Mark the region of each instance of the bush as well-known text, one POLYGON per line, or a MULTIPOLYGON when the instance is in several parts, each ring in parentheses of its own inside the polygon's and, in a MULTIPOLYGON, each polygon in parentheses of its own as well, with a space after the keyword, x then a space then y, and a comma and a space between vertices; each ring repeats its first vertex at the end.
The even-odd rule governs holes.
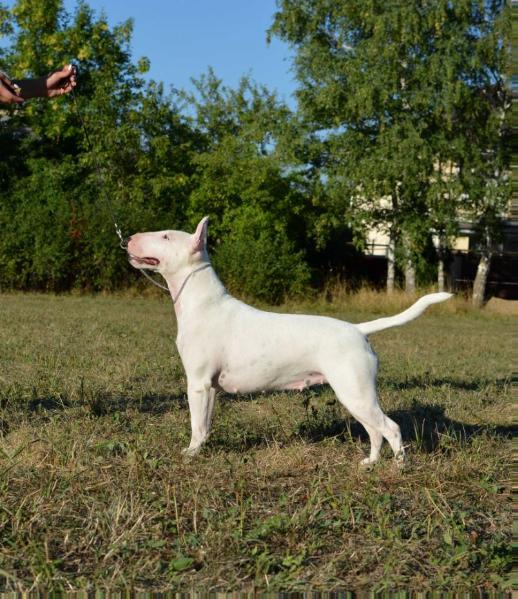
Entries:
POLYGON ((298 295, 307 290, 310 280, 310 271, 302 251, 297 249, 282 225, 257 207, 240 207, 227 216, 226 223, 229 232, 218 244, 214 253, 213 262, 226 286, 240 294, 250 296, 269 303, 277 303, 283 300, 286 295, 298 295))
POLYGON ((54 168, 49 168, 43 160, 32 162, 32 173, 18 180, 0 206, 0 223, 3 233, 0 240, 0 279, 3 287, 34 289, 42 289, 58 291, 68 287, 71 264, 73 241, 70 229, 72 214, 66 191, 67 183, 73 175, 73 169, 67 160, 54 168))

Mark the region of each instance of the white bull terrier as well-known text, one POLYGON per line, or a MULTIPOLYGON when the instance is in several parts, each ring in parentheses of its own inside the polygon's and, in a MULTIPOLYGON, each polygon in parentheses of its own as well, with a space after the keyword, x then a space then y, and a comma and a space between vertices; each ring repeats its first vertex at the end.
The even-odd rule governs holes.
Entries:
POLYGON ((452 294, 436 293, 424 296, 409 308, 398 315, 358 324, 353 324, 323 316, 272 313, 256 309, 232 297, 226 290, 210 264, 206 246, 208 217, 204 217, 193 234, 172 230, 134 234, 128 241, 129 262, 138 269, 152 269, 164 277, 173 299, 178 324, 177 347, 186 372, 192 434, 189 447, 182 451, 189 456, 195 455, 209 436, 216 391, 222 389, 229 393, 248 393, 266 390, 301 390, 312 385, 329 383, 340 401, 367 430, 371 442, 370 455, 361 463, 370 464, 378 460, 383 438, 388 441, 398 461, 403 461, 404 451, 399 426, 384 414, 378 402, 376 388, 377 358, 367 339, 367 335, 406 323, 418 317, 429 305, 447 300, 452 294))

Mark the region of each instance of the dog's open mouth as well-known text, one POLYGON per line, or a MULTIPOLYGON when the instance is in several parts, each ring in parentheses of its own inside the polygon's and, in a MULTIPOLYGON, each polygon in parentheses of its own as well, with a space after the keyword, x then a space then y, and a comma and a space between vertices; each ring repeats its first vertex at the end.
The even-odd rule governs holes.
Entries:
POLYGON ((158 266, 160 262, 157 258, 151 257, 139 257, 129 253, 129 259, 131 263, 135 266, 141 265, 158 266))

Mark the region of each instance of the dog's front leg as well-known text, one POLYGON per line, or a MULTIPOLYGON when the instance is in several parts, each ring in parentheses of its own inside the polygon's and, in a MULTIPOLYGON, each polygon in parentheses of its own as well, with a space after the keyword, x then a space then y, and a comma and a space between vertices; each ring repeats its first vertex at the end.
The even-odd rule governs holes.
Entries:
POLYGON ((207 414, 207 437, 210 433, 211 428, 214 410, 216 393, 216 388, 211 386, 209 393, 209 404, 207 414))
POLYGON ((188 398, 191 421, 191 439, 189 447, 183 450, 184 455, 189 456, 194 456, 199 452, 203 443, 207 439, 209 435, 216 391, 209 382, 205 383, 196 381, 188 383, 188 398))

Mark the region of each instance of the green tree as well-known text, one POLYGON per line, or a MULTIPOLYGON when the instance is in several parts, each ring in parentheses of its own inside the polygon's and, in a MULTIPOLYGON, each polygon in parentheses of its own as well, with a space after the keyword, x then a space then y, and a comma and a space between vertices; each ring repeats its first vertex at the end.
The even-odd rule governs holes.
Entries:
POLYGON ((277 100, 275 94, 244 77, 236 89, 227 88, 211 69, 200 81, 195 81, 196 93, 185 96, 194 114, 195 125, 204 143, 194 159, 196 170, 194 187, 190 196, 189 213, 193 226, 205 213, 211 216, 211 240, 214 249, 216 265, 220 267, 223 279, 234 288, 268 301, 278 301, 287 293, 300 291, 309 281, 309 270, 304 258, 304 249, 307 238, 307 212, 311 209, 297 184, 298 175, 283 158, 279 141, 283 137, 292 117, 288 108, 277 100))
POLYGON ((79 2, 72 16, 64 10, 62 0, 19 0, 10 11, 0 12, 3 24, 1 30, 8 38, 8 48, 3 57, 4 68, 17 77, 36 75, 75 59, 80 64, 76 103, 68 96, 50 102, 32 101, 20 109, 7 109, 1 133, 5 155, 0 168, 1 188, 0 220, 8 232, 0 241, 0 276, 3 284, 18 287, 65 289, 73 287, 107 289, 124 286, 135 277, 118 245, 104 197, 109 197, 124 232, 184 224, 194 167, 190 159, 198 141, 175 99, 164 93, 163 86, 153 82, 146 84, 141 76, 150 66, 144 57, 135 64, 130 53, 132 26, 131 19, 110 29, 104 14, 98 15, 83 2, 79 2), (51 248, 60 256, 53 275, 38 264, 44 254, 49 260, 51 248), (80 116, 85 122, 92 148, 85 138, 80 116), (54 244, 49 244, 49 235, 55 235, 54 244))
POLYGON ((467 164, 476 162, 502 141, 495 114, 502 110, 489 100, 488 89, 501 89, 504 69, 507 12, 504 2, 483 0, 382 2, 378 0, 280 0, 269 35, 277 35, 296 49, 295 68, 299 83, 298 96, 303 117, 312 131, 320 133, 323 173, 329 185, 329 193, 342 207, 343 218, 350 224, 359 243, 367 226, 383 227, 400 247, 401 262, 407 267, 407 282, 411 283, 414 264, 419 260, 432 229, 438 232, 440 253, 455 232, 458 210, 462 203, 465 209, 481 201, 480 183, 461 175, 450 190, 444 190, 442 165, 456 164, 456 173, 466 173, 467 164))

